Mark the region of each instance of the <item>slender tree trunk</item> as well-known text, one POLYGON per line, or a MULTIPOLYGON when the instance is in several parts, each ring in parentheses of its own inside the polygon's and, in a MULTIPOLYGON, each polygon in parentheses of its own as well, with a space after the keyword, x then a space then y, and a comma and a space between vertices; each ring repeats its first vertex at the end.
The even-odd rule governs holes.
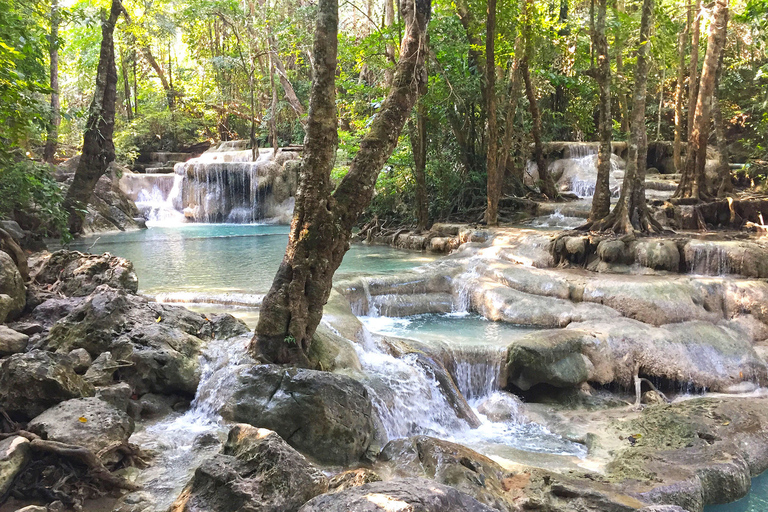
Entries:
POLYGON ((132 56, 133 82, 134 104, 134 117, 138 116, 139 112, 138 105, 138 97, 139 95, 137 73, 137 55, 134 47, 132 51, 132 56))
POLYGON ((721 52, 725 44, 728 15, 727 0, 715 0, 712 19, 710 26, 707 47, 701 77, 693 124, 690 131, 684 171, 677 189, 673 197, 677 199, 688 198, 695 200, 705 200, 710 198, 704 174, 707 144, 710 128, 710 117, 716 77, 721 52))
MULTIPOLYGON (((498 165, 498 175, 502 177, 502 185, 506 171, 508 167, 515 133, 514 123, 520 92, 520 74, 519 70, 520 56, 523 52, 523 37, 517 36, 515 44, 515 56, 510 64, 508 80, 507 97, 507 103, 505 112, 504 129, 498 165)), ((518 186, 522 183, 522 175, 514 177, 521 182, 515 185, 518 186)))
POLYGON ((487 0, 486 41, 486 60, 485 67, 486 71, 485 78, 487 121, 487 153, 486 160, 487 182, 487 207, 485 217, 488 226, 498 226, 498 205, 501 194, 501 181, 497 164, 498 152, 498 131, 496 109, 495 76, 495 49, 496 27, 496 0, 487 0))
POLYGON ((612 123, 610 85, 611 80, 610 71, 610 64, 606 31, 607 0, 599 0, 595 30, 593 34, 597 63, 597 67, 594 71, 599 91, 599 120, 598 124, 599 144, 597 163, 597 174, 595 188, 589 220, 603 219, 610 211, 610 182, 612 123))
POLYGON ((115 157, 115 150, 113 140, 117 79, 113 36, 115 25, 121 13, 125 12, 120 0, 112 0, 109 18, 102 20, 102 38, 99 62, 97 70, 95 92, 89 111, 84 138, 82 154, 72 182, 62 205, 69 213, 69 229, 72 234, 82 233, 84 212, 98 180, 104 173, 115 157))
MULTIPOLYGON (((395 45, 392 43, 390 38, 385 47, 385 55, 391 66, 387 66, 385 70, 385 81, 387 86, 391 85, 393 81, 395 72, 394 66, 396 65, 395 45)), ((394 26, 395 16, 394 0, 384 0, 384 24, 386 29, 389 30, 394 26)))
POLYGON ((679 56, 675 94, 675 124, 673 154, 674 165, 677 172, 682 171, 682 163, 683 105, 685 70, 685 64, 686 50, 685 45, 691 29, 691 13, 689 8, 688 17, 684 31, 679 34, 678 39, 678 54, 679 56))
POLYGON ((659 100, 657 114, 656 141, 661 140, 661 129, 662 115, 664 92, 664 84, 666 77, 666 67, 662 71, 662 76, 661 81, 659 85, 659 100))
POLYGON ((51 31, 49 44, 50 66, 50 81, 51 91, 50 106, 51 110, 46 143, 44 150, 44 162, 53 163, 57 147, 58 139, 58 133, 61 119, 60 112, 58 69, 59 38, 58 36, 60 20, 59 8, 57 0, 52 0, 51 7, 51 31))
POLYGON ((277 108, 278 100, 277 91, 274 78, 275 72, 275 68, 272 55, 270 55, 270 81, 272 93, 272 100, 270 112, 270 136, 273 148, 273 154, 276 155, 279 145, 277 131, 277 108))
POLYGON ((689 140, 693 128, 695 111, 698 94, 699 81, 697 76, 698 72, 699 48, 701 13, 701 0, 696 0, 695 6, 692 12, 692 23, 691 42, 689 66, 688 112, 687 127, 689 140))
POLYGON ((122 45, 120 49, 121 65, 121 71, 124 89, 126 117, 130 122, 133 118, 133 114, 131 96, 131 90, 128 69, 125 54, 125 50, 122 45))
POLYGON ((416 122, 415 126, 411 123, 410 137, 411 145, 414 156, 414 175, 416 186, 417 229, 421 231, 426 230, 429 222, 428 215, 428 197, 426 187, 426 168, 427 146, 427 109, 422 97, 417 104, 416 113, 416 122))
POLYGON ((284 66, 277 52, 277 45, 274 39, 270 37, 271 55, 272 61, 285 94, 286 99, 296 113, 299 121, 306 132, 307 126, 307 122, 303 106, 298 98, 292 85, 288 77, 284 66))
MULTIPOLYGON (((623 133, 628 134, 630 129, 629 103, 628 96, 626 92, 626 81, 624 77, 623 64, 623 57, 624 39, 617 37, 615 42, 616 62, 616 74, 617 78, 620 82, 618 89, 618 100, 621 117, 621 129, 623 133)), ((625 5, 624 0, 617 0, 617 11, 620 15, 625 13, 625 5)))
POLYGON ((725 126, 722 113, 722 105, 719 99, 720 95, 719 89, 720 81, 723 71, 723 62, 724 50, 721 50, 712 102, 713 102, 712 113, 719 157, 718 183, 713 184, 718 198, 722 198, 733 192, 733 186, 729 163, 729 153, 727 141, 725 135, 725 126))
POLYGON ((172 86, 169 82, 163 69, 153 55, 149 46, 142 46, 140 49, 143 57, 151 66, 160 80, 163 88, 166 94, 169 109, 173 110, 175 106, 175 98, 172 90, 172 86))
POLYGON ((647 80, 650 64, 648 43, 652 21, 653 7, 653 0, 644 0, 642 10, 640 35, 632 99, 632 116, 630 124, 630 137, 628 143, 628 151, 627 166, 618 202, 608 216, 585 225, 581 229, 591 229, 596 231, 633 232, 636 228, 645 232, 659 230, 660 226, 648 213, 646 202, 644 185, 647 154, 647 136, 645 122, 647 87, 647 80))
POLYGON ((392 87, 343 180, 332 195, 330 176, 338 141, 335 99, 335 79, 337 48, 338 0, 319 0, 314 45, 314 69, 306 143, 299 180, 300 182, 287 250, 270 290, 264 299, 256 332, 249 348, 262 361, 306 365, 311 365, 307 354, 332 286, 332 278, 348 248, 352 228, 372 198, 377 177, 396 145, 403 126, 427 78, 424 68, 426 53, 426 30, 431 12, 431 2, 422 0, 402 0, 400 5, 405 31, 392 87))

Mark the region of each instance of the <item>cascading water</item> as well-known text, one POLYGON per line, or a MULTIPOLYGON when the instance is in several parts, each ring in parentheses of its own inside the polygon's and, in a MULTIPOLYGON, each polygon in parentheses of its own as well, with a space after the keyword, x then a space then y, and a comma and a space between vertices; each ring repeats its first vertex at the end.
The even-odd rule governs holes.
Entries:
MULTIPOLYGON (((154 225, 176 224, 184 221, 184 216, 181 211, 181 193, 183 181, 183 175, 174 174, 171 188, 166 192, 157 184, 153 185, 151 189, 143 189, 138 192, 138 196, 135 202, 137 207, 148 222, 154 225)), ((163 174, 163 183, 168 181, 163 174)))

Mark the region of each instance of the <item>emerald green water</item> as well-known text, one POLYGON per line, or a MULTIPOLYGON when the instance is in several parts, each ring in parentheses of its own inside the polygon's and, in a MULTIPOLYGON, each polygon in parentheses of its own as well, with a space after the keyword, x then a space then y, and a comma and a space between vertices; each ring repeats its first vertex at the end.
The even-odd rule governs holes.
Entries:
MULTIPOLYGON (((112 234, 82 239, 69 245, 71 249, 97 253, 107 252, 131 260, 138 276, 140 292, 152 295, 163 292, 186 292, 264 294, 268 291, 286 248, 288 227, 271 225, 190 224, 170 227, 152 227, 146 230, 112 234)), ((383 246, 367 246, 354 244, 346 255, 337 275, 361 272, 369 273, 390 273, 411 268, 435 260, 434 256, 415 252, 398 250, 383 246)))

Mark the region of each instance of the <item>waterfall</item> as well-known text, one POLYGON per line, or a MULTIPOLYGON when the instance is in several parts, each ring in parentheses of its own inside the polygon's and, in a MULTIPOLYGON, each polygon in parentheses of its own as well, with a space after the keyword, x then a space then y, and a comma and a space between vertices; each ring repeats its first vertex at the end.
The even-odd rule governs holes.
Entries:
POLYGON ((728 251, 723 248, 720 244, 699 242, 701 243, 689 244, 693 247, 692 251, 688 250, 687 252, 692 252, 692 256, 687 263, 690 273, 702 275, 724 275, 728 274, 732 271, 728 251))
POLYGON ((164 224, 174 224, 183 222, 184 217, 179 208, 181 190, 183 181, 183 177, 177 174, 171 175, 161 175, 163 179, 153 184, 150 190, 142 189, 139 191, 135 202, 138 209, 147 220, 151 224, 159 225, 164 224), (172 178, 172 185, 170 189, 166 191, 163 186, 169 182, 168 178, 172 178))

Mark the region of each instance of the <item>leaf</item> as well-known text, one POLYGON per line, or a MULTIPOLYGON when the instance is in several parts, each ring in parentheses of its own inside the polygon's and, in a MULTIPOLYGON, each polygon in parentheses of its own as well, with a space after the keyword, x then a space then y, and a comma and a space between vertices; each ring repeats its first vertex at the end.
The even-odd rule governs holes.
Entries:
POLYGON ((78 418, 78 421, 82 423, 86 423, 88 420, 84 417, 82 416, 78 418))

